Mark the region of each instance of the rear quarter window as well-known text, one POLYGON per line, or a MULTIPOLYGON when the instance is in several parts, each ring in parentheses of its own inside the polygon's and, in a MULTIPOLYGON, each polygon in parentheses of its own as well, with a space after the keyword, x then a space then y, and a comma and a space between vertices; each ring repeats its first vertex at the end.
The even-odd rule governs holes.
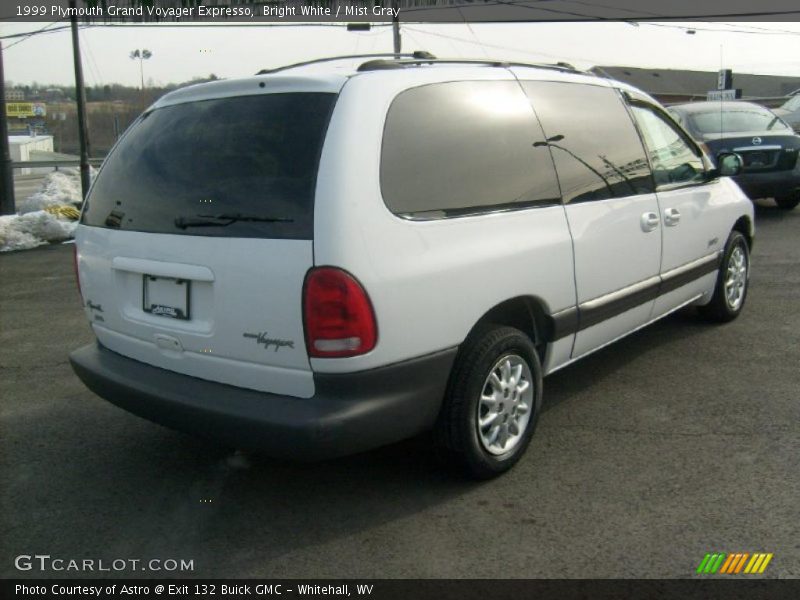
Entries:
POLYGON ((234 237, 309 239, 313 238, 313 200, 320 153, 336 95, 328 93, 284 93, 256 95, 199 101, 158 108, 144 115, 127 133, 105 162, 91 190, 82 219, 84 225, 145 232, 234 237), (221 215, 244 217, 240 220, 215 218, 221 215))
POLYGON ((425 85, 402 92, 395 98, 388 111, 384 132, 380 172, 382 193, 387 207, 397 215, 415 218, 437 218, 465 215, 488 211, 556 204, 560 198, 552 160, 547 152, 534 147, 531 143, 542 138, 541 129, 524 94, 515 81, 468 81, 425 85))

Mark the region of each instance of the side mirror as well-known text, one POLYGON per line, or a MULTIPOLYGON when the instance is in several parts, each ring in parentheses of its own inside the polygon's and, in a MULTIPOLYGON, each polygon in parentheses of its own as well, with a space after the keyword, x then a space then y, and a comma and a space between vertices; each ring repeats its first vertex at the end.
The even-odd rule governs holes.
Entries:
POLYGON ((733 153, 722 153, 717 156, 717 171, 720 176, 734 176, 739 174, 743 167, 743 161, 740 155, 733 153))

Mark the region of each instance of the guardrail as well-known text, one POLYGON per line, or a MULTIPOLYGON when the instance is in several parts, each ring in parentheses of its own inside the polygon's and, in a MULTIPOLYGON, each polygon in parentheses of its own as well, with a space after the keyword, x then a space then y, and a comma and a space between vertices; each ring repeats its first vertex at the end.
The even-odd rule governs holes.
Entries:
MULTIPOLYGON (((80 160, 77 159, 73 160, 56 160, 34 161, 12 161, 12 168, 25 168, 48 167, 56 167, 63 166, 65 167, 80 166, 80 160)), ((104 158, 90 158, 89 161, 90 165, 98 166, 103 162, 104 158)))

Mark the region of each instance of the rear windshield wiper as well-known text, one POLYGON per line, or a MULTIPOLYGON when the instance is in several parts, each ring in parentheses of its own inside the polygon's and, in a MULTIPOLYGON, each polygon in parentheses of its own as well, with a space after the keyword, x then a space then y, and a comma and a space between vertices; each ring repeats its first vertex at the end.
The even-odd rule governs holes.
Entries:
POLYGON ((175 227, 182 229, 190 227, 197 227, 212 226, 223 227, 236 222, 265 222, 269 223, 280 222, 293 222, 293 218, 256 215, 234 213, 226 213, 217 215, 199 214, 191 218, 177 217, 174 221, 175 227))

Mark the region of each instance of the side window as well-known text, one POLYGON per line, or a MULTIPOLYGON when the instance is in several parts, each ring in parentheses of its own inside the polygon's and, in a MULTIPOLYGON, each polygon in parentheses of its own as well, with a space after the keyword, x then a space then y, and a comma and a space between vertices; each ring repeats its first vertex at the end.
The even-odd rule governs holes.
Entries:
POLYGON ((548 153, 534 147, 533 142, 543 138, 540 126, 524 94, 514 81, 478 81, 431 84, 407 90, 396 97, 389 109, 384 130, 380 172, 382 193, 389 209, 398 215, 434 218, 463 215, 488 210, 559 203, 560 197, 552 161, 548 153))
POLYGON ((655 181, 657 185, 664 185, 697 182, 704 180, 705 169, 702 157, 697 154, 695 149, 687 142, 673 124, 666 119, 663 115, 646 106, 636 104, 631 107, 639 125, 649 154, 655 181))
POLYGON ((549 148, 556 166, 564 202, 581 202, 651 193, 653 189, 653 182, 642 144, 629 113, 616 91, 606 87, 582 84, 556 82, 524 81, 522 84, 542 125, 546 138, 534 144, 544 150, 549 148))

